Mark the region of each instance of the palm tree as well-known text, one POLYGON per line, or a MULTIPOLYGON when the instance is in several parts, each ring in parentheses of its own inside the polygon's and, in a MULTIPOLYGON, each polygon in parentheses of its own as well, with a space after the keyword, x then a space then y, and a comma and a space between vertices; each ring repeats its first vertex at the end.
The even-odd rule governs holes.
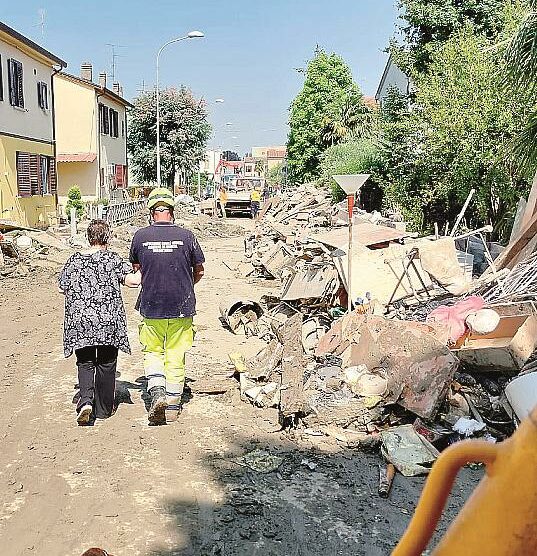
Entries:
MULTIPOLYGON (((537 0, 528 0, 529 9, 509 43, 505 54, 506 64, 506 72, 504 81, 508 94, 515 93, 522 93, 527 97, 530 104, 535 106, 537 102, 537 0)), ((537 110, 534 109, 529 117, 525 127, 514 142, 514 152, 521 169, 529 173, 535 171, 537 167, 537 110)))
POLYGON ((323 120, 322 124, 323 128, 322 136, 323 142, 327 147, 341 142, 346 139, 359 138, 367 135, 371 130, 373 119, 373 112, 370 108, 366 106, 362 99, 358 99, 354 96, 348 96, 345 100, 336 118, 326 116, 323 120))

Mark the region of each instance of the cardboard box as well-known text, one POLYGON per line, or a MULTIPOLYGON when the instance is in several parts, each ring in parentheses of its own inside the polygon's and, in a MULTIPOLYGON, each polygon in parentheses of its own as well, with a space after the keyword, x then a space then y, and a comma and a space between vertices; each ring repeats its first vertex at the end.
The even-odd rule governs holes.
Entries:
POLYGON ((456 353, 463 365, 482 371, 493 372, 505 372, 514 374, 518 373, 537 347, 537 318, 531 311, 524 314, 509 314, 517 311, 500 311, 500 315, 504 312, 507 316, 501 316, 499 324, 495 331, 487 335, 479 336, 470 335, 464 344, 456 353))

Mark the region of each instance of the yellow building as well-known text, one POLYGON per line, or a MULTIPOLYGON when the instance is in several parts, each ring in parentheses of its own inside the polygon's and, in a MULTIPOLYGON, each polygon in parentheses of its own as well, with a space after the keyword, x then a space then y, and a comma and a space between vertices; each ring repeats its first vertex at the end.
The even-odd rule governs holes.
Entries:
POLYGON ((44 228, 56 221, 57 200, 56 189, 56 152, 55 143, 53 75, 66 66, 65 62, 0 21, 0 220, 12 221, 24 226, 44 228))
POLYGON ((99 74, 99 83, 93 83, 93 69, 91 64, 83 63, 80 77, 64 73, 55 74, 54 80, 58 162, 58 192, 60 206, 65 206, 68 190, 75 185, 80 188, 83 200, 90 201, 122 197, 128 181, 127 152, 127 107, 133 106, 123 98, 120 85, 114 82, 112 90, 107 87, 107 77, 105 73, 99 74))

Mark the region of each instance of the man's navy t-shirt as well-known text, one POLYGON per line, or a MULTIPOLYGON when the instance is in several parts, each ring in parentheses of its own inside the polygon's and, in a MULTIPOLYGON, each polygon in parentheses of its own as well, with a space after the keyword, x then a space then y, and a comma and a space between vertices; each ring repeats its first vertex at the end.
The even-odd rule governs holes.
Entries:
POLYGON ((142 288, 136 306, 144 318, 163 319, 194 316, 196 303, 194 291, 193 271, 194 266, 205 262, 204 255, 193 233, 174 224, 165 222, 158 222, 137 231, 133 238, 130 251, 130 263, 141 265, 142 279, 142 288))

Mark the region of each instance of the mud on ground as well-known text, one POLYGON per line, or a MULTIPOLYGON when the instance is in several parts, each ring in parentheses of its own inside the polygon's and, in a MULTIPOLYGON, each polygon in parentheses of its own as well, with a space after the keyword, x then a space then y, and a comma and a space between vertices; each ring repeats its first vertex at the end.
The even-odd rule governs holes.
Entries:
MULTIPOLYGON (((192 395, 178 423, 162 427, 148 427, 144 402, 144 385, 141 355, 136 337, 139 318, 134 309, 135 291, 124 291, 133 355, 120 357, 118 383, 121 404, 115 416, 92 427, 76 427, 73 402, 76 380, 74 361, 63 359, 61 344, 63 301, 49 269, 38 269, 25 277, 0 280, 0 438, 0 540, 3 555, 78 556, 87 548, 98 545, 116 556, 226 555, 303 556, 358 555, 377 556, 389 554, 406 527, 420 493, 424 479, 397 476, 389 500, 376 496, 379 456, 341 448, 331 439, 315 437, 301 438, 279 431, 276 412, 256 409, 240 401, 237 391, 219 396, 192 395), (259 447, 284 458, 279 470, 263 475, 236 463, 236 458, 259 447)), ((239 262, 242 250, 241 237, 201 240, 207 259, 206 276, 198 287, 198 337, 187 361, 187 375, 192 378, 227 366, 227 352, 238 349, 248 355, 260 348, 259 340, 233 336, 219 325, 219 302, 269 292, 267 284, 252 285, 234 275, 223 263, 239 262)), ((448 520, 456 513, 483 472, 466 468, 461 473, 447 507, 448 520)))

